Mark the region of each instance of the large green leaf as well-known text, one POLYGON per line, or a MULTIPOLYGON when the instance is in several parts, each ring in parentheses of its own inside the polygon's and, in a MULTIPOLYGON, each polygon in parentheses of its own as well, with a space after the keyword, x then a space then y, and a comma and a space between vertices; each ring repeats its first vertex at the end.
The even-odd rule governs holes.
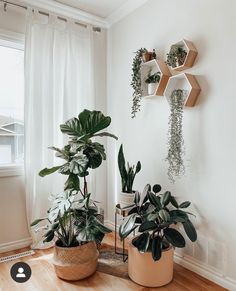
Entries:
POLYGON ((171 193, 168 191, 166 191, 161 197, 161 202, 162 206, 166 206, 170 201, 171 193))
POLYGON ((173 195, 172 197, 171 195, 170 199, 170 203, 176 208, 178 208, 178 203, 173 195))
POLYGON ((30 225, 31 227, 35 226, 42 221, 46 219, 47 218, 42 218, 44 219, 37 219, 33 221, 30 225))
MULTIPOLYGON (((69 120, 64 124, 63 123, 60 127, 62 132, 71 136, 80 137, 86 137, 86 139, 88 139, 98 132, 109 126, 111 122, 111 118, 109 116, 105 116, 99 111, 90 111, 85 109, 84 111, 79 114, 78 118, 73 118, 69 120)), ((107 136, 110 134, 106 134, 107 136)), ((114 136, 112 135, 112 137, 116 137, 114 136)))
POLYGON ((181 248, 185 247, 185 240, 183 236, 175 229, 171 228, 166 228, 165 230, 164 228, 164 233, 165 237, 169 243, 171 243, 173 246, 181 248))
POLYGON ((99 136, 100 137, 105 137, 103 136, 111 137, 117 140, 118 140, 118 137, 113 134, 106 132, 102 132, 100 133, 94 134, 93 137, 99 136))
POLYGON ((186 208, 190 206, 191 202, 187 201, 184 202, 179 205, 179 208, 186 208))
POLYGON ((149 200, 151 204, 155 206, 157 209, 158 210, 160 210, 162 207, 160 202, 160 198, 151 192, 149 192, 148 195, 149 200))
POLYGON ((161 237, 157 236, 152 240, 152 257, 154 261, 158 261, 161 257, 162 253, 162 241, 161 237))
POLYGON ((90 111, 85 109, 84 111, 79 114, 78 118, 80 122, 81 126, 83 130, 83 134, 85 135, 90 134, 88 135, 92 135, 106 128, 110 125, 111 121, 111 118, 108 116, 104 116, 102 112, 98 111, 90 111))
POLYGON ((142 253, 147 251, 149 245, 150 237, 149 233, 147 232, 148 233, 143 233, 139 236, 133 240, 133 244, 141 253, 142 251, 142 253))
POLYGON ((157 228, 157 224, 153 221, 147 221, 143 222, 140 226, 138 230, 139 232, 143 232, 153 230, 157 228))
POLYGON ((50 168, 46 168, 42 169, 39 173, 39 176, 44 177, 57 171, 61 166, 57 166, 50 168))
POLYGON ((161 209, 159 212, 159 216, 160 216, 162 220, 166 222, 170 220, 170 216, 168 212, 169 211, 164 210, 166 209, 161 209))
POLYGON ((68 177, 65 183, 64 188, 65 190, 72 189, 70 190, 75 190, 79 191, 80 189, 80 182, 79 177, 75 174, 71 173, 68 177))
POLYGON ((197 240, 197 233, 195 229, 195 228, 190 220, 188 220, 182 223, 185 231, 190 240, 193 242, 197 240))
POLYGON ((65 122, 65 124, 61 124, 60 126, 61 132, 71 136, 77 136, 79 137, 83 135, 83 133, 80 122, 79 121, 76 117, 74 117, 65 122))
POLYGON ((120 224, 119 232, 120 238, 123 240, 125 238, 134 230, 136 217, 138 217, 139 216, 135 213, 134 213, 130 215, 126 217, 125 217, 121 225, 120 224))

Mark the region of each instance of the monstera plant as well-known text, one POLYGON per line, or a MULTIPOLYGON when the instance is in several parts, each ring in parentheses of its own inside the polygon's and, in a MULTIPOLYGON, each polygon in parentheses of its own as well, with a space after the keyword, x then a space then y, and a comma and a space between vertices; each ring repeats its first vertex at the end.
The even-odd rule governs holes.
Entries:
POLYGON ((35 220, 31 225, 35 227, 43 221, 47 222, 45 235, 45 242, 51 241, 55 238, 56 240, 54 258, 54 265, 57 275, 63 279, 72 280, 81 279, 90 275, 96 270, 97 260, 98 256, 95 241, 100 243, 106 233, 111 231, 102 224, 98 218, 98 208, 94 200, 91 199, 91 194, 88 189, 87 177, 90 171, 99 167, 106 158, 105 147, 92 139, 96 137, 111 137, 117 139, 116 135, 101 131, 110 125, 112 119, 108 116, 104 116, 100 111, 93 111, 85 110, 78 115, 60 126, 61 132, 69 136, 69 142, 61 149, 54 147, 49 147, 56 152, 56 156, 60 158, 64 161, 61 165, 50 168, 45 168, 38 173, 42 177, 57 172, 63 175, 67 176, 63 192, 52 197, 52 205, 48 212, 48 216, 44 218, 35 220), (64 251, 71 248, 74 250, 67 258, 64 251), (60 262, 66 259, 65 263, 66 267, 63 269, 60 262), (68 272, 68 264, 71 264, 72 271, 68 272), (64 252, 62 255, 61 248, 64 252))

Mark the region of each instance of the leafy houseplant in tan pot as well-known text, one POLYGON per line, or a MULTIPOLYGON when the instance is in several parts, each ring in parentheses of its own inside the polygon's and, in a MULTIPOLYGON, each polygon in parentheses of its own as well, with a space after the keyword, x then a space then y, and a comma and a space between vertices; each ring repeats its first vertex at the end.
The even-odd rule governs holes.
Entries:
POLYGON ((191 202, 187 201, 179 204, 169 191, 159 195, 162 187, 156 183, 153 187, 151 192, 151 185, 147 184, 141 196, 137 191, 134 199, 135 205, 129 212, 129 214, 124 220, 119 229, 119 234, 122 240, 126 238, 137 227, 140 234, 130 242, 128 256, 128 269, 129 277, 135 282, 143 286, 150 287, 158 287, 169 283, 173 277, 173 259, 174 247, 184 248, 185 244, 185 240, 179 231, 171 226, 181 222, 188 238, 192 241, 196 241, 197 235, 195 228, 189 218, 190 213, 183 210, 189 206, 191 202))
POLYGON ((135 168, 134 164, 132 167, 127 161, 127 167, 123 151, 123 145, 121 144, 118 155, 118 165, 120 173, 122 185, 122 191, 119 196, 119 203, 121 208, 123 208, 131 205, 134 204, 135 191, 133 189, 133 185, 136 174, 141 171, 141 164, 139 160, 135 168))
POLYGON ((102 224, 99 218, 98 208, 95 202, 91 198, 91 193, 89 193, 86 177, 88 176, 91 169, 98 168, 106 157, 104 146, 97 142, 93 142, 92 138, 96 136, 104 137, 105 136, 116 137, 109 133, 101 131, 110 125, 111 119, 109 116, 105 116, 99 111, 93 111, 85 110, 79 114, 78 118, 73 118, 60 126, 62 133, 69 135, 70 139, 67 145, 61 149, 54 147, 50 148, 56 151, 56 156, 64 160, 64 164, 49 169, 46 168, 40 171, 39 175, 43 177, 57 171, 62 174, 68 176, 64 186, 64 191, 60 194, 56 195, 52 197, 52 205, 48 212, 47 218, 37 219, 30 226, 37 227, 46 220, 44 239, 45 242, 49 242, 55 239, 53 263, 57 276, 66 280, 78 280, 88 277, 96 271, 98 255, 97 244, 101 242, 105 234, 111 231, 102 224))

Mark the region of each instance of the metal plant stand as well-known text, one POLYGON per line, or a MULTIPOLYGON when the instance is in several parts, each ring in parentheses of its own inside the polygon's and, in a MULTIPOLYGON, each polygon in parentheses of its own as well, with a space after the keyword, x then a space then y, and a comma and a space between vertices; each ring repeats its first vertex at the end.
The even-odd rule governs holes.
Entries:
POLYGON ((117 218, 118 215, 122 216, 123 218, 127 216, 130 209, 124 209, 120 208, 120 204, 118 204, 116 205, 115 214, 115 254, 122 255, 123 259, 123 263, 124 262, 128 259, 128 255, 125 251, 125 239, 123 240, 122 245, 122 252, 119 252, 117 249, 117 218))

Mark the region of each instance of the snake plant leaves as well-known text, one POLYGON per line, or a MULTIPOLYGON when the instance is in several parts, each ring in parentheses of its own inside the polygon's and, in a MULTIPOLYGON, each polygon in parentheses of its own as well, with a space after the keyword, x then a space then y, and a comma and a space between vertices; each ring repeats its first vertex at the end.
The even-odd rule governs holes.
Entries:
POLYGON ((161 197, 161 203, 163 207, 167 205, 170 201, 171 193, 168 191, 166 191, 161 197))
POLYGON ((139 160, 136 166, 135 173, 138 174, 136 173, 140 172, 141 168, 141 164, 139 160))
POLYGON ((144 232, 156 229, 157 228, 157 224, 153 221, 147 221, 143 222, 140 226, 138 230, 140 232, 144 232))
POLYGON ((186 208, 190 206, 191 202, 187 201, 184 202, 179 205, 179 208, 186 208))
POLYGON ((160 192, 162 188, 161 187, 159 184, 155 184, 153 187, 153 192, 156 194, 160 192))
POLYGON ((119 232, 120 237, 122 240, 128 236, 134 229, 136 227, 135 224, 136 217, 139 216, 135 213, 134 213, 130 215, 126 217, 125 216, 123 223, 120 225, 119 232))
POLYGON ((39 173, 39 176, 44 177, 57 171, 61 166, 57 166, 50 168, 46 168, 42 169, 39 173))
POLYGON ((171 228, 167 228, 163 230, 164 234, 164 235, 168 242, 172 244, 174 247, 178 247, 181 248, 185 247, 185 240, 183 236, 182 236, 180 232, 179 232, 175 229, 171 228))
POLYGON ((149 245, 150 237, 149 233, 147 232, 145 233, 143 233, 138 237, 133 240, 133 244, 139 251, 139 252, 143 253, 147 251, 149 245))
POLYGON ((195 228, 190 220, 188 220, 182 223, 185 231, 189 239, 193 242, 197 240, 197 233, 195 229, 195 228))
POLYGON ((152 257, 154 261, 158 261, 161 257, 162 253, 162 239, 158 236, 156 236, 152 241, 152 257))
POLYGON ((160 198, 151 192, 148 192, 148 197, 151 204, 153 205, 159 210, 162 208, 160 200, 160 198))

